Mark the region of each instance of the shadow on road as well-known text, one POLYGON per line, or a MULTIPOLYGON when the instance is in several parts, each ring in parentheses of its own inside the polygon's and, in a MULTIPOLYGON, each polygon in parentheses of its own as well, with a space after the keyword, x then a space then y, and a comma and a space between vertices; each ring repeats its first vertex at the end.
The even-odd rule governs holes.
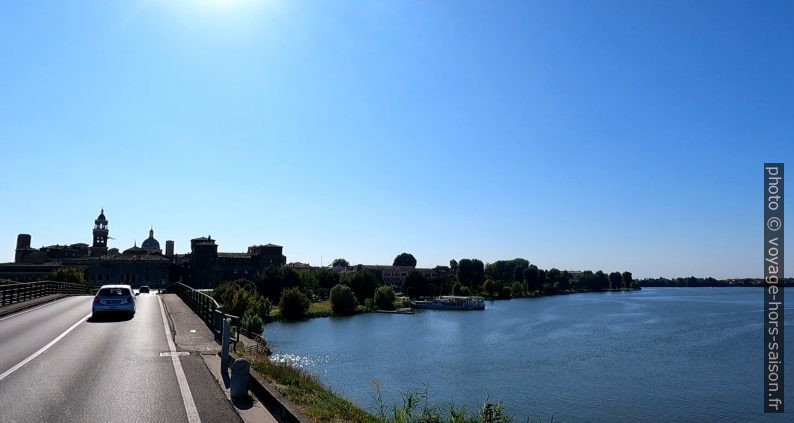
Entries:
POLYGON ((87 319, 87 323, 107 323, 112 322, 127 321, 132 319, 134 316, 127 313, 123 313, 109 313, 97 314, 93 315, 87 319))

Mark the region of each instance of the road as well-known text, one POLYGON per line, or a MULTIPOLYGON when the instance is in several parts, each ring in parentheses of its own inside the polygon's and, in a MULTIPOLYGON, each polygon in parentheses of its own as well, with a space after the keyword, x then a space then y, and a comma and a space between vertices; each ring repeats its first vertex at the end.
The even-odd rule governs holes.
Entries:
POLYGON ((133 318, 89 319, 92 296, 70 297, 0 319, 0 419, 3 423, 22 422, 241 422, 199 355, 172 356, 173 345, 159 298, 155 295, 142 294, 137 297, 137 312, 133 318))

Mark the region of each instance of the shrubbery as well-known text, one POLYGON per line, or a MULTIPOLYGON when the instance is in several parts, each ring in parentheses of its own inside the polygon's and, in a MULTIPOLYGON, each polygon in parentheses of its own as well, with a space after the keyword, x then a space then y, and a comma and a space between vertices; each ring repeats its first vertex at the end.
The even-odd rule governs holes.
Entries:
POLYGON ((83 284, 87 284, 84 271, 78 268, 68 267, 62 267, 48 274, 46 278, 48 280, 68 283, 83 284))
POLYGON ((282 317, 288 320, 299 320, 305 318, 311 304, 309 299, 301 292, 299 288, 288 288, 283 290, 279 303, 282 317))
POLYGON ((264 329, 264 323, 263 319, 252 311, 248 310, 244 315, 241 320, 240 324, 242 328, 252 333, 261 335, 264 329))
POLYGON ((392 287, 388 286, 382 286, 377 288, 374 295, 374 302, 375 306, 379 309, 386 310, 390 310, 394 309, 395 294, 392 287))
POLYGON ((351 288, 345 285, 338 284, 331 289, 330 294, 330 299, 332 311, 337 314, 343 315, 348 314, 354 314, 358 302, 351 288))
POLYGON ((254 284, 246 280, 238 280, 236 281, 226 282, 216 287, 213 293, 213 297, 222 304, 227 312, 233 315, 243 317, 247 314, 258 317, 263 321, 269 317, 272 309, 272 305, 270 301, 259 294, 254 284))

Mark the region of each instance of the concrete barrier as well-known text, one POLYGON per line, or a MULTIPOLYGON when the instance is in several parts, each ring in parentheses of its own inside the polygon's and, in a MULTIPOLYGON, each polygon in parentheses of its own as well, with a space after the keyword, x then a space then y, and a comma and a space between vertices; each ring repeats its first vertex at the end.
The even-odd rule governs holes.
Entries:
POLYGON ((250 364, 245 358, 238 358, 232 363, 231 370, 230 396, 234 400, 243 400, 248 398, 248 394, 250 377, 250 364))

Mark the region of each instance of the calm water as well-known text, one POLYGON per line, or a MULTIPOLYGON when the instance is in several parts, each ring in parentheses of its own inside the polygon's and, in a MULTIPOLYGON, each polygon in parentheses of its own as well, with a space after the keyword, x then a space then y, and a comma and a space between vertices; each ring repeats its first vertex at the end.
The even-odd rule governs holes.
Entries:
MULTIPOLYGON (((365 408, 372 409, 373 380, 379 380, 387 400, 398 404, 401 392, 429 388, 432 402, 453 402, 474 410, 489 396, 492 402, 499 401, 522 422, 528 417, 562 422, 591 421, 679 422, 684 421, 794 421, 762 413, 763 345, 763 291, 757 288, 647 288, 639 292, 579 294, 533 299, 490 302, 484 312, 423 311, 413 315, 370 314, 344 318, 321 318, 298 323, 271 323, 264 329, 277 358, 291 355, 298 364, 316 373, 332 389, 365 408)), ((785 323, 792 331, 794 311, 789 304, 785 323)), ((792 383, 787 384, 786 401, 793 408, 792 383)), ((784 358, 792 361, 793 336, 784 358)))

